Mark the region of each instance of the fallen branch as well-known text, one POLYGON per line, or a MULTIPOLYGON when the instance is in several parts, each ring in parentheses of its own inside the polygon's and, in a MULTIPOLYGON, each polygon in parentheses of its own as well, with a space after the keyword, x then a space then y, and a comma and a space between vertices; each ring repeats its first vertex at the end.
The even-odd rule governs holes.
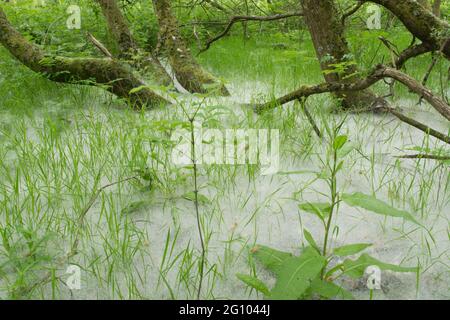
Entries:
POLYGON ((226 27, 221 33, 207 41, 204 48, 199 51, 198 55, 208 50, 214 42, 215 42, 227 35, 235 23, 245 21, 261 21, 265 22, 268 21, 272 21, 284 19, 297 16, 303 16, 303 13, 295 12, 296 13, 279 14, 271 16, 235 16, 231 18, 226 27))
POLYGON ((170 104, 167 100, 148 88, 143 81, 139 79, 129 70, 117 61, 110 59, 84 58, 72 58, 50 55, 44 52, 41 48, 25 39, 9 22, 3 10, 0 7, 0 43, 18 60, 30 69, 37 73, 45 75, 49 79, 53 81, 62 83, 81 84, 102 87, 119 97, 130 101, 133 106, 140 107, 145 105, 156 106, 163 104, 170 104), (131 91, 136 88, 140 88, 139 90, 131 91))
POLYGON ((398 111, 392 108, 386 107, 381 107, 379 111, 383 111, 388 112, 396 117, 403 122, 408 124, 420 130, 425 133, 438 139, 448 144, 450 144, 450 136, 449 136, 429 127, 428 126, 417 121, 404 115, 398 111))
POLYGON ((314 131, 319 138, 322 138, 322 134, 315 121, 313 117, 309 111, 306 105, 306 100, 304 99, 300 99, 299 102, 301 106, 302 110, 305 114, 308 120, 314 131))
POLYGON ((113 57, 113 56, 105 46, 91 34, 92 33, 87 32, 87 37, 90 42, 102 53, 107 57, 112 59, 113 57))
POLYGON ((396 158, 403 159, 428 159, 440 161, 448 161, 450 160, 450 156, 441 156, 425 154, 417 154, 413 155, 408 155, 396 156, 396 158))
MULTIPOLYGON (((450 121, 450 106, 438 96, 434 94, 427 88, 411 77, 400 71, 383 65, 378 65, 366 78, 352 83, 324 83, 313 86, 304 86, 299 89, 273 101, 260 105, 254 106, 255 112, 260 113, 278 106, 280 106, 292 101, 318 94, 343 91, 354 91, 365 90, 379 81, 385 78, 391 78, 396 80, 406 86, 412 91, 419 95, 423 96, 426 101, 431 105, 443 116, 450 121)), ((373 109, 374 105, 371 105, 369 109, 373 109)), ((375 105, 381 101, 375 101, 375 105)))
POLYGON ((401 69, 409 59, 419 56, 432 51, 434 49, 425 43, 421 43, 421 44, 411 46, 406 49, 400 53, 397 59, 396 58, 395 67, 397 69, 401 69))

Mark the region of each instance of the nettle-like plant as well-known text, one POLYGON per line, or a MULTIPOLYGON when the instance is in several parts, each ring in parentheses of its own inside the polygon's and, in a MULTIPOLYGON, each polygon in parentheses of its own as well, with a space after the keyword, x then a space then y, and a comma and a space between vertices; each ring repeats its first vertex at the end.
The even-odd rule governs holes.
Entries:
MULTIPOLYGON (((327 197, 329 201, 314 203, 309 202, 299 204, 299 209, 303 212, 315 215, 323 227, 322 247, 307 229, 303 229, 303 235, 308 245, 301 252, 299 256, 258 245, 250 250, 251 258, 257 261, 276 276, 276 285, 270 290, 266 284, 256 277, 251 275, 237 274, 238 278, 250 287, 261 293, 268 299, 353 299, 352 294, 338 284, 336 280, 345 276, 355 279, 362 278, 368 270, 389 270, 395 272, 419 272, 417 267, 404 267, 382 262, 362 251, 373 245, 369 243, 358 243, 350 244, 339 247, 332 247, 330 243, 333 236, 338 237, 339 228, 334 221, 342 201, 350 206, 360 208, 381 215, 402 218, 423 227, 410 213, 395 208, 373 196, 360 193, 347 194, 339 192, 337 186, 337 175, 343 169, 344 159, 353 149, 346 135, 338 135, 342 124, 330 129, 325 123, 329 144, 326 161, 321 160, 324 169, 317 173, 317 179, 326 181, 329 188, 327 197)), ((371 299, 373 293, 372 289, 379 285, 374 283, 374 287, 369 286, 371 299)), ((369 281, 376 280, 371 277, 369 281)))

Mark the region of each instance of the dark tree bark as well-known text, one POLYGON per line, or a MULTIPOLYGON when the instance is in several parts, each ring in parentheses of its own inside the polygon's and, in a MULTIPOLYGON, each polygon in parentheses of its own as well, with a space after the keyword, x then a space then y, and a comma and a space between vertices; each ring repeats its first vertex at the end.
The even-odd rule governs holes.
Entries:
POLYGON ((441 7, 442 1, 440 0, 434 0, 433 5, 433 14, 438 17, 440 18, 441 16, 441 7))
POLYGON ((426 9, 418 2, 414 0, 364 0, 362 1, 376 3, 383 6, 389 10, 402 21, 405 26, 411 33, 422 41, 430 46, 435 50, 440 50, 444 42, 447 41, 447 43, 442 51, 446 58, 450 60, 450 48, 449 33, 450 25, 446 22, 440 19, 430 11, 426 9))
POLYGON ((144 69, 149 73, 153 75, 153 79, 156 83, 168 86, 172 85, 173 81, 158 59, 150 52, 139 52, 141 51, 131 33, 123 15, 116 1, 117 0, 97 0, 106 19, 109 31, 112 35, 117 43, 119 48, 119 58, 126 59, 136 66, 140 69, 144 69), (134 57, 140 57, 137 59, 134 57))
POLYGON ((51 80, 57 82, 107 86, 108 90, 119 97, 127 99, 135 106, 141 107, 145 105, 154 106, 164 104, 168 104, 169 102, 151 90, 145 87, 143 82, 135 77, 129 70, 116 61, 109 59, 83 58, 69 58, 58 56, 51 56, 46 54, 42 49, 26 40, 9 22, 1 7, 0 10, 0 42, 16 59, 35 72, 40 73, 46 76, 51 80), (143 88, 134 93, 130 93, 130 90, 141 87, 143 88))
MULTIPOLYGON (((320 62, 322 71, 324 71, 324 76, 327 83, 351 83, 358 80, 357 69, 356 65, 350 63, 350 51, 344 35, 344 27, 333 0, 302 0, 303 15, 310 32, 317 56, 320 62), (335 64, 345 64, 345 70, 339 73, 335 72, 331 73, 329 72, 335 64)), ((379 101, 374 94, 367 90, 360 91, 341 91, 336 93, 337 97, 342 99, 344 108, 366 108, 379 101)))
MULTIPOLYGON (((295 91, 268 103, 256 106, 255 109, 259 113, 295 100, 306 98, 313 95, 329 92, 350 91, 360 91, 366 89, 385 78, 391 78, 401 83, 415 93, 421 96, 438 112, 450 122, 450 106, 441 98, 415 79, 400 71, 383 65, 378 65, 367 77, 351 83, 340 83, 336 82, 332 83, 325 83, 313 86, 304 86, 295 91)), ((382 105, 381 108, 385 108, 387 107, 382 105)))
POLYGON ((426 9, 431 11, 432 9, 431 5, 429 1, 430 0, 417 0, 417 2, 418 2, 426 9))
POLYGON ((217 79, 204 69, 196 62, 187 46, 179 33, 178 23, 172 12, 171 4, 169 0, 152 0, 159 25, 159 46, 166 54, 177 79, 184 88, 190 92, 197 93, 207 93, 216 90, 221 94, 226 95, 230 95, 225 86, 217 79))

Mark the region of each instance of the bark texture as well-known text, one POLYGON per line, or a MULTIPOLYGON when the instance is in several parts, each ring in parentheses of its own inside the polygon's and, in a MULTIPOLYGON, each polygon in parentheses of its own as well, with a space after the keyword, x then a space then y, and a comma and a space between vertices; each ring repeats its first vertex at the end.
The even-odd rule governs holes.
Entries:
POLYGON ((52 81, 64 83, 71 83, 107 86, 107 90, 119 97, 127 99, 136 106, 140 107, 144 105, 153 106, 170 103, 147 87, 134 93, 130 93, 131 90, 145 85, 142 81, 137 78, 126 68, 119 63, 111 59, 83 58, 69 58, 58 56, 51 56, 46 54, 42 49, 26 40, 9 22, 1 7, 0 10, 0 42, 16 59, 35 72, 40 73, 48 77, 52 81))
MULTIPOLYGON (((450 106, 441 98, 415 79, 400 71, 383 65, 378 65, 371 73, 368 77, 359 80, 351 83, 325 83, 313 86, 304 86, 295 91, 268 103, 256 106, 255 108, 258 113, 292 101, 318 94, 329 92, 350 91, 360 91, 366 89, 385 78, 391 78, 401 83, 415 93, 421 96, 438 112, 450 122, 450 106)), ((381 108, 386 108, 386 106, 382 106, 381 108)))
POLYGON ((195 93, 207 93, 213 90, 217 90, 221 95, 229 95, 228 91, 222 83, 199 65, 195 60, 186 44, 179 33, 178 27, 178 23, 172 11, 171 5, 169 0, 153 0, 154 9, 156 14, 159 25, 159 44, 164 52, 168 57, 171 66, 177 79, 180 83, 187 91, 195 93))
POLYGON ((153 79, 156 83, 167 86, 171 86, 173 83, 171 78, 158 59, 150 52, 141 52, 141 51, 132 35, 130 30, 116 0, 97 0, 106 19, 109 31, 116 41, 119 48, 119 58, 126 59, 139 68, 144 70, 153 75, 153 79))
MULTIPOLYGON (((317 56, 320 62, 325 79, 327 83, 351 83, 358 80, 356 64, 350 64, 350 51, 344 35, 344 27, 333 0, 302 0, 302 6, 304 18, 310 32, 317 56), (346 69, 341 72, 329 72, 337 64, 342 64, 346 69)), ((340 91, 336 93, 337 97, 342 99, 344 108, 366 108, 379 100, 370 91, 364 90, 362 91, 340 91)))
POLYGON ((400 19, 405 26, 411 33, 422 41, 430 46, 435 50, 439 50, 444 42, 448 42, 443 49, 443 53, 447 59, 450 59, 450 41, 447 41, 450 38, 450 26, 447 22, 440 19, 429 10, 425 9, 420 3, 414 0, 363 0, 366 2, 372 2, 383 6, 392 12, 396 17, 400 19))
POLYGON ((433 14, 438 17, 441 17, 441 7, 442 1, 440 0, 435 0, 433 3, 433 14))

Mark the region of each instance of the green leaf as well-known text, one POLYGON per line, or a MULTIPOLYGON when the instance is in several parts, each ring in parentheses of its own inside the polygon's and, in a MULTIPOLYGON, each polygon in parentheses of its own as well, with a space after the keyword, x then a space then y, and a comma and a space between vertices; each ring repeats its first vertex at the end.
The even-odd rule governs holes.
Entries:
POLYGON ((343 272, 347 275, 354 278, 361 278, 364 274, 367 267, 372 266, 378 266, 382 270, 388 270, 396 272, 417 272, 417 267, 403 267, 396 265, 382 262, 372 257, 367 254, 363 254, 356 260, 346 259, 343 264, 343 272))
POLYGON ((366 243, 361 243, 357 244, 354 244, 342 246, 334 249, 333 252, 336 256, 340 256, 342 257, 356 254, 362 251, 371 246, 372 246, 372 244, 366 243))
POLYGON ((257 278, 247 275, 241 274, 237 274, 236 277, 250 287, 267 296, 271 293, 270 292, 266 285, 260 280, 257 278))
POLYGON ((347 143, 339 150, 338 155, 339 158, 343 158, 347 156, 348 154, 354 150, 355 150, 356 146, 355 143, 347 143))
POLYGON ((342 136, 337 136, 334 141, 333 146, 335 150, 339 150, 340 149, 344 146, 348 139, 348 137, 344 135, 340 135, 342 136))
POLYGON ((142 85, 140 86, 139 86, 130 90, 129 93, 131 95, 148 88, 148 86, 142 85))
POLYGON ((279 274, 275 286, 271 292, 269 298, 273 299, 288 300, 292 300, 299 299, 310 286, 312 281, 318 276, 325 265, 326 261, 325 258, 318 254, 317 251, 312 248, 308 247, 303 252, 301 256, 297 257, 291 257, 284 261, 282 266, 279 270, 279 274))
POLYGON ((142 201, 137 201, 129 203, 126 207, 121 210, 121 214, 124 215, 128 215, 139 211, 144 209, 151 204, 151 201, 147 200, 140 200, 142 201))
POLYGON ((420 225, 411 214, 405 211, 397 209, 380 200, 379 200, 372 196, 357 192, 352 194, 342 194, 342 200, 349 205, 355 207, 360 207, 378 214, 395 217, 400 217, 420 225))
MULTIPOLYGON (((198 202, 204 204, 208 204, 212 202, 205 196, 199 193, 197 195, 198 202)), ((189 192, 185 194, 182 197, 186 200, 190 201, 195 202, 195 193, 193 192, 189 192)))
POLYGON ((298 206, 300 210, 313 214, 319 217, 322 221, 326 219, 330 214, 331 210, 331 205, 328 203, 303 203, 298 206))
POLYGON ((285 252, 279 251, 268 247, 262 246, 257 246, 251 249, 252 256, 261 263, 264 267, 273 272, 277 275, 280 268, 286 260, 292 257, 292 254, 285 252))
POLYGON ((304 232, 304 236, 306 240, 311 246, 312 247, 319 253, 320 253, 320 249, 310 232, 308 230, 304 229, 303 232, 304 232))
POLYGON ((353 300, 354 298, 350 292, 343 288, 331 282, 326 281, 319 278, 317 278, 311 282, 311 291, 314 293, 319 295, 324 298, 329 299, 338 299, 353 300))

